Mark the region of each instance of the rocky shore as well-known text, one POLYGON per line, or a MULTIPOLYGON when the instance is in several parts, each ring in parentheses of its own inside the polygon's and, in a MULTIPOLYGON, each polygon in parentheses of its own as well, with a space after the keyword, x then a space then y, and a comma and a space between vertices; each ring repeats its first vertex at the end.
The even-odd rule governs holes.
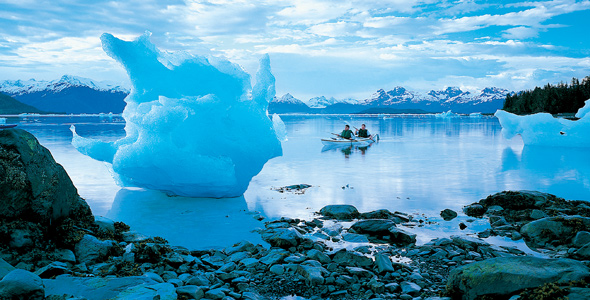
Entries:
MULTIPOLYGON (((351 205, 332 205, 322 208, 313 220, 283 218, 267 222, 259 234, 268 245, 256 245, 244 240, 228 248, 197 251, 169 244, 162 238, 145 236, 122 223, 92 215, 88 206, 79 195, 64 170, 36 140, 33 136, 22 130, 2 130, 0 134, 0 284, 0 299, 281 299, 292 295, 312 299, 564 299, 590 299, 590 208, 587 202, 566 200, 552 195, 531 191, 507 191, 495 194, 465 207, 463 213, 474 218, 488 218, 491 227, 475 236, 454 236, 434 239, 422 245, 416 245, 416 235, 407 230, 422 223, 407 213, 384 210, 361 212, 351 205), (539 255, 531 256, 516 248, 492 245, 484 240, 491 236, 504 236, 516 240, 522 239, 539 255)), ((457 212, 446 210, 440 213, 445 220, 456 218, 457 212)))

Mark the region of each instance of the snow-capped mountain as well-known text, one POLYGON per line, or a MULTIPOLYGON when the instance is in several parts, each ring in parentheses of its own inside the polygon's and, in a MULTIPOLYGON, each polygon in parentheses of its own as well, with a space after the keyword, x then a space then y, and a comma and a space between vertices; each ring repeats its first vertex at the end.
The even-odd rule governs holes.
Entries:
POLYGON ((350 98, 341 99, 337 99, 333 97, 327 98, 324 96, 319 96, 321 97, 316 97, 312 98, 307 101, 307 105, 311 108, 325 108, 325 107, 339 103, 350 104, 358 104, 358 101, 354 99, 350 98))
POLYGON ((269 104, 268 109, 269 113, 304 113, 308 112, 310 108, 306 104, 300 100, 294 97, 288 93, 279 98, 275 97, 269 104))
POLYGON ((449 87, 444 90, 437 91, 432 90, 425 94, 408 90, 403 87, 397 87, 389 91, 381 89, 374 93, 370 98, 360 101, 360 103, 367 106, 392 107, 403 109, 422 109, 428 111, 434 112, 450 110, 461 113, 481 112, 490 113, 502 108, 504 100, 509 92, 508 90, 494 87, 485 88, 477 94, 473 94, 467 91, 463 91, 459 88, 455 87, 449 87))
POLYGON ((97 82, 90 79, 76 76, 64 75, 58 80, 48 81, 31 79, 29 80, 8 80, 0 82, 0 91, 15 98, 21 102, 47 112, 70 113, 121 113, 125 106, 124 98, 129 94, 129 90, 121 86, 103 82, 97 82))
POLYGON ((57 92, 72 86, 84 86, 100 91, 109 91, 129 93, 129 89, 123 87, 119 85, 112 84, 107 82, 97 82, 90 79, 77 76, 65 75, 58 80, 49 81, 43 80, 38 81, 34 79, 26 80, 6 80, 0 82, 0 91, 12 95, 16 95, 50 90, 57 92))

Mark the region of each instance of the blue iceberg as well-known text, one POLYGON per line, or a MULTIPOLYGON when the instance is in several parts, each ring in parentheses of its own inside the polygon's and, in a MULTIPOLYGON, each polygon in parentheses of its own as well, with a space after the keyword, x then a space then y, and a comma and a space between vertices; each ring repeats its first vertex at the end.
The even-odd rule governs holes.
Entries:
POLYGON ((72 143, 78 151, 95 159, 111 164, 115 179, 119 185, 153 189, 180 196, 221 198, 241 196, 247 188, 252 177, 259 173, 267 161, 282 154, 281 144, 267 111, 268 104, 275 95, 275 79, 270 70, 270 61, 267 54, 261 59, 255 86, 251 87, 250 76, 241 67, 226 60, 209 57, 195 56, 184 53, 169 53, 159 51, 150 41, 151 33, 147 32, 133 41, 124 41, 106 33, 101 36, 104 51, 126 69, 132 84, 131 92, 125 100, 127 104, 122 115, 126 121, 126 137, 113 142, 105 142, 79 136, 72 126, 73 138, 72 143))

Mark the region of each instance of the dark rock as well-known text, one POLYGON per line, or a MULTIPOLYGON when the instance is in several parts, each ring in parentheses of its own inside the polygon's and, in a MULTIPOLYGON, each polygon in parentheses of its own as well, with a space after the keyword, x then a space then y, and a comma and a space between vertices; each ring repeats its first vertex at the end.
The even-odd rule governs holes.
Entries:
POLYGON ((573 246, 577 247, 581 247, 589 243, 590 243, 590 232, 586 231, 578 231, 572 241, 573 246))
POLYGON ((569 259, 545 259, 533 257, 505 257, 503 258, 494 258, 472 263, 453 270, 450 274, 447 285, 447 290, 451 293, 453 298, 469 300, 486 295, 492 297, 500 295, 504 296, 528 288, 538 287, 543 284, 552 282, 563 283, 575 280, 580 280, 590 275, 590 269, 580 262, 569 259))
POLYGON ((68 273, 68 266, 66 263, 60 262, 52 262, 52 263, 34 272, 35 274, 41 278, 50 278, 67 273, 68 273))
POLYGON ((373 265, 373 260, 368 257, 354 252, 348 251, 346 249, 342 249, 333 254, 332 261, 337 264, 342 266, 363 267, 367 267, 373 265))
POLYGON ((462 222, 458 224, 460 225, 459 226, 460 230, 463 230, 467 228, 467 225, 462 222))
POLYGON ((521 191, 505 191, 491 195, 486 198, 481 200, 479 203, 485 207, 497 205, 502 207, 505 209, 518 210, 539 208, 550 202, 555 201, 556 197, 555 195, 534 191, 528 191, 525 190, 521 191))
POLYGON ((389 228, 389 229, 391 240, 390 242, 394 244, 403 245, 415 244, 416 242, 416 234, 411 233, 395 227, 394 227, 389 228))
POLYGON ((421 290, 421 287, 417 284, 413 282, 405 281, 404 281, 400 283, 400 285, 402 292, 403 293, 411 295, 418 295, 421 290))
POLYGON ((203 298, 205 294, 202 288, 197 286, 191 285, 187 285, 185 286, 177 287, 176 292, 179 296, 183 296, 189 299, 199 299, 203 298))
POLYGON ((71 180, 62 166, 56 163, 51 154, 45 147, 41 146, 33 135, 23 130, 17 129, 0 130, 0 196, 0 217, 10 220, 15 219, 21 219, 37 223, 48 225, 62 218, 70 218, 88 225, 94 220, 88 204, 79 195, 71 180))
POLYGON ((361 220, 356 222, 350 227, 354 232, 362 234, 366 234, 377 237, 390 236, 390 231, 388 230, 392 227, 395 227, 396 223, 392 220, 374 219, 368 220, 361 220))
POLYGON ((448 209, 442 210, 440 214, 444 221, 449 221, 457 217, 457 213, 455 211, 448 209))
POLYGON ((394 272, 395 270, 393 266, 392 262, 389 256, 382 254, 376 254, 375 257, 375 264, 377 269, 379 273, 394 272))
POLYGON ((463 212, 467 215, 473 217, 482 217, 486 210, 485 209, 482 205, 478 204, 472 204, 464 207, 463 208, 463 212))
POLYGON ((80 242, 77 243, 75 247, 75 253, 77 258, 80 263, 87 263, 85 264, 93 263, 105 257, 113 246, 113 241, 99 241, 96 237, 89 235, 85 235, 80 242))
POLYGON ((19 269, 16 269, 7 274, 0 282, 0 299, 29 299, 33 300, 38 299, 44 299, 45 295, 45 291, 42 279, 38 276, 31 272, 19 269))
MULTIPOLYGON (((360 216, 361 219, 398 219, 395 215, 388 210, 386 209, 382 209, 378 210, 369 212, 361 213, 360 216)), ((401 219, 400 222, 401 224, 401 219)))
POLYGON ((354 206, 350 205, 329 205, 324 207, 320 210, 320 214, 327 217, 339 220, 349 220, 353 219, 358 218, 360 214, 354 206))
POLYGON ((272 246, 287 249, 291 247, 295 247, 301 243, 305 239, 296 229, 292 228, 279 228, 275 229, 266 231, 262 234, 262 239, 267 242, 272 246))
POLYGON ((15 268, 11 265, 1 258, 0 259, 0 280, 7 274, 14 270, 15 268))
POLYGON ((590 242, 574 252, 574 255, 579 258, 585 260, 590 260, 590 242))
POLYGON ((569 244, 578 232, 590 228, 590 218, 575 216, 560 216, 556 217, 545 218, 528 223, 521 228, 520 232, 528 246, 534 248, 541 248, 547 243, 560 245, 563 244, 569 244))

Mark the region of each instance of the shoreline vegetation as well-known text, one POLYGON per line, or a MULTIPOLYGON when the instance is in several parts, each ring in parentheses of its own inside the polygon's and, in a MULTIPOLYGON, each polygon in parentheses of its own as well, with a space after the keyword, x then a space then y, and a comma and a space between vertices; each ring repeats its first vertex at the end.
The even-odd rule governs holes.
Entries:
MULTIPOLYGON (((455 236, 433 239, 423 245, 416 245, 416 236, 404 228, 423 226, 422 222, 405 213, 382 210, 361 213, 352 205, 329 205, 321 209, 313 220, 282 218, 266 222, 259 233, 269 247, 242 241, 224 249, 194 250, 168 244, 163 238, 142 235, 123 223, 93 216, 86 202, 80 197, 64 169, 54 161, 49 151, 38 143, 35 137, 23 129, 0 130, 0 188, 2 192, 0 217, 0 299, 253 299, 279 299, 295 295, 309 299, 540 299, 586 299, 590 293, 590 203, 583 201, 570 201, 548 194, 531 191, 503 191, 464 207, 463 212, 471 218, 488 218, 491 228, 472 236, 455 236), (516 248, 494 245, 483 240, 490 236, 502 236, 523 241, 539 255, 531 256, 516 248)), ((457 217, 457 212, 447 209, 440 213, 445 221, 457 217)))
POLYGON ((590 98, 590 76, 586 76, 581 82, 576 78, 573 78, 570 85, 562 82, 556 85, 548 84, 541 88, 537 87, 532 90, 526 90, 519 93, 507 95, 504 105, 502 109, 508 112, 520 115, 532 114, 536 113, 545 112, 555 115, 564 114, 575 114, 580 108, 584 106, 584 102, 590 98))

